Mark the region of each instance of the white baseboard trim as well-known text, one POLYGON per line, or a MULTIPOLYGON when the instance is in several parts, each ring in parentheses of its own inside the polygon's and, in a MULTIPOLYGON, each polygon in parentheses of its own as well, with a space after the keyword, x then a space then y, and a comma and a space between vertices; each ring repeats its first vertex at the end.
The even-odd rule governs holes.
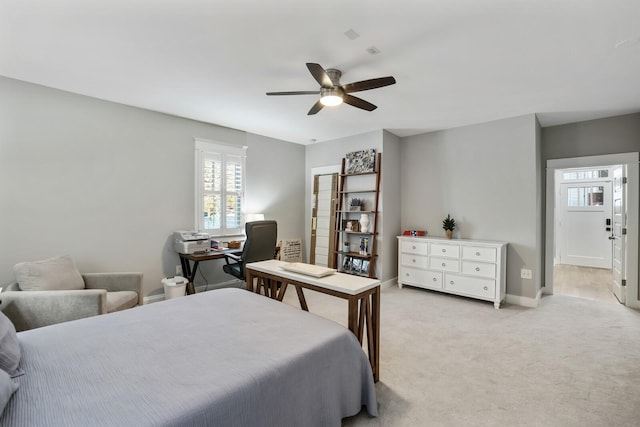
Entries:
POLYGON ((532 308, 537 308, 542 295, 542 287, 538 292, 535 298, 524 297, 520 296, 507 294, 505 297, 505 301, 508 303, 522 306, 532 308))
POLYGON ((383 289, 387 289, 397 285, 397 277, 395 277, 393 278, 383 282, 381 282, 381 290, 383 289))
MULTIPOLYGON (((244 282, 237 280, 231 280, 212 284, 196 286, 196 292, 203 292, 207 290, 212 290, 221 287, 230 287, 232 286, 237 287, 244 282)), ((164 293, 147 296, 143 297, 143 305, 158 302, 166 300, 165 299, 164 293)))

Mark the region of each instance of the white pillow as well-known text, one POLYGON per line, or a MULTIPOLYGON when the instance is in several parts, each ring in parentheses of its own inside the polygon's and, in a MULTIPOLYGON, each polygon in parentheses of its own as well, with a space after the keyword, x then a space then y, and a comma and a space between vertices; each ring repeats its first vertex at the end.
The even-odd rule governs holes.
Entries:
POLYGON ((18 263, 14 267, 14 273, 19 286, 21 290, 26 291, 57 290, 79 290, 85 288, 84 281, 80 273, 77 269, 70 256, 66 255, 39 261, 18 263))

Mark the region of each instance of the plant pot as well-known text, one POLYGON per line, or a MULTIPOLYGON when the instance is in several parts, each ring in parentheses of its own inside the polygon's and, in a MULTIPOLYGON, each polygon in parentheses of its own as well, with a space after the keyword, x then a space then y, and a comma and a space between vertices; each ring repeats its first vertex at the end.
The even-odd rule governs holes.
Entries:
POLYGON ((445 230, 447 239, 452 239, 452 235, 453 231, 451 230, 445 230))

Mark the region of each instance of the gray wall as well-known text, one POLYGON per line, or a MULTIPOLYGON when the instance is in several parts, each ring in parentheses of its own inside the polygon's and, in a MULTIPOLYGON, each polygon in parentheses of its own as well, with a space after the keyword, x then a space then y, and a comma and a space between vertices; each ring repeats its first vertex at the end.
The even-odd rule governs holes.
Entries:
POLYGON ((401 234, 401 214, 400 210, 401 202, 401 142, 400 138, 384 130, 383 135, 383 150, 384 154, 382 164, 382 189, 381 196, 384 202, 385 209, 381 217, 382 221, 382 231, 379 255, 383 260, 382 267, 383 269, 381 279, 385 281, 397 278, 398 265, 397 264, 397 255, 398 243, 396 237, 401 234))
POLYGON ((509 243, 507 262, 507 294, 529 298, 535 298, 541 282, 539 244, 539 211, 537 181, 540 177, 537 168, 536 117, 532 114, 519 117, 403 138, 401 157, 402 161, 401 182, 402 188, 401 205, 402 229, 427 229, 430 236, 444 236, 440 221, 449 213, 455 218, 458 225, 453 237, 505 241, 509 243), (519 278, 521 268, 533 269, 533 280, 519 278))
POLYGON ((546 160, 587 156, 635 152, 640 151, 640 113, 626 115, 549 127, 542 129, 542 149, 543 167, 546 167, 546 160))
MULTIPOLYGON (((636 152, 640 151, 640 113, 631 114, 549 127, 542 129, 542 169, 546 169, 546 160, 556 159, 636 152)), ((543 224, 543 232, 546 232, 546 216, 542 215, 541 220, 543 224)), ((546 208, 546 203, 543 203, 543 213, 546 208)), ((546 188, 546 175, 544 184, 546 188)))
MULTIPOLYGON (((0 249, 0 285, 13 280, 12 266, 17 262, 41 259, 61 254, 71 254, 82 272, 109 271, 140 271, 144 273, 144 295, 158 291, 162 277, 174 274, 179 259, 171 247, 170 234, 177 229, 194 228, 194 136, 247 146, 247 195, 266 216, 279 221, 279 237, 301 236, 304 198, 303 176, 304 146, 251 135, 244 132, 131 107, 0 77, 0 249)), ((204 269, 218 274, 221 264, 204 269)))

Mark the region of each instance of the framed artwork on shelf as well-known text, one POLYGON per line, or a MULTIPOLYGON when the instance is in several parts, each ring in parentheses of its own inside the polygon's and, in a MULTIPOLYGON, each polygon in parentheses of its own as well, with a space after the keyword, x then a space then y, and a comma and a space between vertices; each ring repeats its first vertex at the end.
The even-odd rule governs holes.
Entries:
POLYGON ((342 270, 344 272, 350 272, 352 267, 352 258, 348 256, 345 256, 343 259, 342 270))
POLYGON ((358 151, 350 152, 346 154, 346 173, 351 174, 371 172, 375 172, 375 149, 367 149, 358 151))
POLYGON ((351 272, 356 274, 360 274, 362 267, 363 260, 358 258, 354 258, 352 261, 352 265, 351 272))
POLYGON ((360 274, 364 275, 368 275, 369 273, 370 261, 368 260, 363 260, 360 272, 360 274))

